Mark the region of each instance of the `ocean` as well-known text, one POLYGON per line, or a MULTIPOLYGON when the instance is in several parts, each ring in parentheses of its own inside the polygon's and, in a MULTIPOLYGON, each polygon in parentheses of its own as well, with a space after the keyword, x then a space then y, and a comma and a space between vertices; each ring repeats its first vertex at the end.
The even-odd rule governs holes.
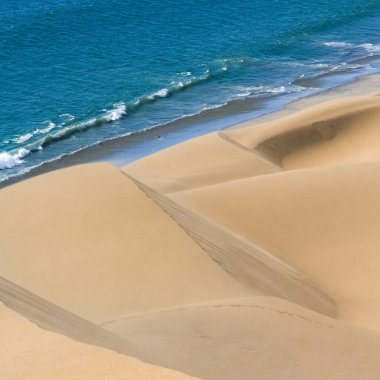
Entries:
MULTIPOLYGON (((195 114, 197 122, 212 111, 221 118, 233 112, 247 115, 257 106, 263 112, 278 104, 341 84, 363 75, 379 72, 380 38, 380 2, 376 0, 315 0, 311 2, 300 0, 225 0, 221 1, 127 0, 20 0, 0 2, 0 182, 105 141, 139 135, 167 125, 175 132, 177 121, 192 120, 195 114)), ((199 126, 199 133, 206 132, 199 126)))

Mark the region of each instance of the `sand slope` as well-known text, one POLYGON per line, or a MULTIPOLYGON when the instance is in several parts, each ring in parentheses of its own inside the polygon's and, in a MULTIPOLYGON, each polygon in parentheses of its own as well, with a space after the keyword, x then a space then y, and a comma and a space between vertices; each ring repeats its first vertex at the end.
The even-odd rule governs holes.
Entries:
POLYGON ((380 335, 371 331, 352 327, 280 299, 265 297, 228 300, 221 303, 206 304, 195 307, 166 311, 109 322, 104 326, 121 335, 141 349, 141 358, 150 362, 187 372, 205 379, 216 380, 222 379, 299 380, 309 379, 313 380, 328 379, 335 380, 378 379, 380 368, 378 357, 380 353, 380 335))
POLYGON ((167 193, 223 182, 229 179, 235 179, 255 175, 260 175, 275 172, 279 170, 277 166, 255 154, 238 146, 215 133, 211 133, 169 148, 124 167, 125 172, 160 192, 167 193))
MULTIPOLYGON (((262 248, 253 241, 249 241, 242 235, 210 219, 207 214, 199 210, 191 209, 144 185, 140 182, 136 182, 141 189, 178 223, 201 248, 206 252, 222 267, 229 273, 253 290, 262 294, 280 297, 312 309, 321 313, 331 316, 336 316, 336 306, 333 300, 304 275, 269 251, 262 248)), ((174 200, 178 199, 174 196, 174 200)))
POLYGON ((66 379, 77 380, 140 379, 190 379, 190 377, 173 371, 148 365, 137 360, 105 349, 76 342, 58 334, 42 330, 14 312, 6 308, 0 303, 0 378, 4 380, 62 380, 66 379))
POLYGON ((124 175, 107 163, 81 166, 43 175, 2 190, 0 200, 0 212, 7 218, 1 218, 0 227, 1 276, 51 302, 93 322, 100 322, 107 319, 147 310, 219 299, 228 296, 241 296, 250 294, 246 288, 234 280, 214 263, 184 231, 124 175))
POLYGON ((372 326, 380 326, 380 254, 380 238, 378 226, 380 225, 380 177, 373 174, 380 171, 380 162, 285 172, 278 174, 241 180, 180 193, 172 196, 175 200, 195 209, 208 217, 247 239, 255 242, 305 274, 338 303, 338 312, 341 318, 372 326))
POLYGON ((258 153, 282 166, 287 169, 293 169, 303 167, 313 167, 323 165, 329 165, 337 163, 370 161, 379 158, 379 142, 380 134, 378 126, 378 121, 380 117, 380 96, 371 96, 349 97, 331 101, 286 116, 281 119, 239 129, 222 132, 229 138, 249 149, 258 153))

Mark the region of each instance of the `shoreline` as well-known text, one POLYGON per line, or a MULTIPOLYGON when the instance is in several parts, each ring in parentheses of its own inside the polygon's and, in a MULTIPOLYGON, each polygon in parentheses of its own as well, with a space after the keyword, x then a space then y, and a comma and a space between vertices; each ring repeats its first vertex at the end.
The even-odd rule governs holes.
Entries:
MULTIPOLYGON (((271 95, 260 97, 238 99, 225 106, 207 110, 145 131, 104 141, 33 168, 27 172, 10 178, 0 182, 0 189, 42 174, 72 166, 95 162, 108 162, 119 168, 123 166, 165 149, 200 136, 223 130, 242 128, 270 120, 276 119, 285 115, 316 104, 343 96, 360 95, 369 94, 375 91, 367 88, 380 84, 380 74, 376 73, 353 77, 349 77, 343 84, 339 82, 327 88, 318 90, 300 97, 296 92, 282 96, 271 95)), ((338 73, 334 78, 334 80, 346 74, 338 73)))

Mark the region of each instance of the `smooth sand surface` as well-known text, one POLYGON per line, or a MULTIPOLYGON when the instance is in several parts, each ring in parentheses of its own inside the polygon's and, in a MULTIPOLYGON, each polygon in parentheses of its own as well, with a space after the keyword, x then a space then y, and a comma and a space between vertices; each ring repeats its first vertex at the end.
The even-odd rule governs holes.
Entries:
MULTIPOLYGON (((250 124, 191 140, 126 166, 121 171, 109 165, 86 165, 44 175, 0 191, 0 211, 4 216, 0 223, 0 298, 40 325, 96 345, 111 348, 151 363, 210 380, 249 379, 353 379, 379 379, 380 329, 380 175, 380 96, 367 95, 339 99, 259 124, 250 124)), ((45 338, 33 336, 28 344, 17 343, 19 326, 0 331, 0 338, 12 344, 14 355, 27 360, 45 360, 36 348, 25 352, 24 347, 42 347, 45 338)), ((77 362, 65 352, 56 355, 63 358, 62 366, 69 371, 77 362)), ((80 345, 101 353, 100 365, 112 353, 102 348, 80 345)), ((75 343, 55 334, 44 333, 67 342, 75 343)), ((3 367, 12 371, 17 364, 3 367)), ((0 359, 9 353, 2 349, 0 359)))
POLYGON ((249 151, 241 148, 222 138, 216 132, 208 135, 193 139, 167 149, 128 165, 124 168, 127 174, 164 193, 169 193, 212 184, 223 182, 229 179, 235 179, 257 174, 260 175, 275 172, 279 170, 276 165, 249 151))
POLYGON ((239 235, 259 245, 307 275, 316 284, 335 300, 338 306, 338 317, 369 326, 380 327, 380 239, 379 231, 380 221, 380 176, 376 175, 380 170, 380 162, 365 163, 285 172, 277 174, 250 178, 180 193, 173 195, 174 200, 194 209, 239 235))
POLYGON ((110 322, 104 325, 142 349, 140 357, 147 361, 163 366, 182 370, 205 379, 254 379, 309 380, 332 379, 337 380, 378 379, 380 368, 380 333, 350 326, 280 299, 265 297, 256 298, 227 300, 223 302, 200 305, 195 307, 164 311, 110 322))
POLYGON ((143 363, 133 358, 105 349, 73 341, 61 335, 41 329, 30 322, 4 306, 0 302, 0 379, 5 380, 59 380, 76 379, 80 380, 137 379, 145 380, 160 379, 190 379, 191 377, 173 371, 143 363))
MULTIPOLYGON (((175 196, 170 199, 164 195, 139 183, 140 188, 166 212, 205 250, 219 265, 253 290, 262 294, 280 297, 299 304, 329 316, 336 316, 336 306, 333 300, 304 275, 269 251, 259 246, 253 241, 249 241, 243 236, 217 222, 213 221, 208 214, 194 208, 190 209, 182 204, 178 203, 175 196)), ((219 205, 222 210, 224 205, 219 205)), ((209 203, 214 204, 213 199, 209 203)))
POLYGON ((0 213, 8 216, 0 221, 1 247, 1 261, 0 276, 67 310, 96 323, 112 318, 120 317, 139 312, 224 298, 249 295, 250 291, 235 280, 210 259, 176 223, 118 170, 109 164, 95 164, 71 168, 34 178, 2 190, 0 200, 0 213))

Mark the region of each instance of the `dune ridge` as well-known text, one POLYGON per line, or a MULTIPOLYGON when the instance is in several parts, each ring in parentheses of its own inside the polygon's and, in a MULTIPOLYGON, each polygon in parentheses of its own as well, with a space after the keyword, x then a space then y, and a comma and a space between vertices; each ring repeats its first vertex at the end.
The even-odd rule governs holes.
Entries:
POLYGON ((232 229, 226 229, 200 214, 189 209, 135 180, 138 186, 179 224, 209 255, 229 273, 247 285, 263 294, 282 297, 323 313, 330 316, 336 315, 335 303, 303 275, 277 257, 252 242, 247 241, 237 234, 232 233, 232 229))

